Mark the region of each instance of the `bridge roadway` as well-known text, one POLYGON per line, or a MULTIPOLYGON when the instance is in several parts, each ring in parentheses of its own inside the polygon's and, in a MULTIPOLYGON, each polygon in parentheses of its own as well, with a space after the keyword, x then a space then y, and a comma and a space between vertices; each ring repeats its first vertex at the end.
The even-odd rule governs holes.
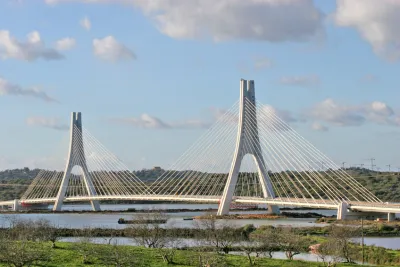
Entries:
MULTIPOLYGON (((134 195, 98 196, 66 197, 63 202, 77 202, 95 200, 132 200, 165 201, 194 202, 195 203, 219 203, 222 196, 194 196, 160 195, 149 195, 134 195)), ((340 206, 339 202, 330 200, 290 198, 281 198, 269 199, 253 197, 233 197, 233 203, 262 204, 285 206, 287 206, 332 209, 336 209, 340 206)), ((349 211, 365 212, 388 213, 400 213, 400 203, 376 202, 360 202, 351 201, 345 202, 349 211)), ((44 199, 29 199, 19 200, 19 204, 26 204, 55 203, 56 198, 50 198, 44 199)), ((0 206, 14 205, 16 201, 0 201, 0 206)))

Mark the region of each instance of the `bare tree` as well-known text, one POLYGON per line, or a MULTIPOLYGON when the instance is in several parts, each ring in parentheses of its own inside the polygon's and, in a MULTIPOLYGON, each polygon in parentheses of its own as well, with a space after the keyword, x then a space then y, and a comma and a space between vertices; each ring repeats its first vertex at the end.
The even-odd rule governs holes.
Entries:
POLYGON ((286 256, 289 260, 293 260, 294 256, 299 254, 303 251, 307 250, 309 245, 308 242, 307 238, 296 233, 295 232, 292 228, 277 228, 276 230, 277 238, 277 242, 279 245, 280 249, 284 251, 286 256))
POLYGON ((216 216, 211 214, 207 214, 201 219, 197 222, 195 226, 199 229, 204 230, 206 235, 205 237, 209 245, 214 246, 217 252, 223 252, 226 254, 230 253, 233 243, 239 241, 239 236, 238 238, 237 233, 234 228, 230 226, 227 222, 217 220, 216 216))
POLYGON ((76 250, 82 257, 82 262, 83 264, 87 264, 92 262, 92 260, 91 255, 92 257, 95 253, 93 243, 92 245, 93 239, 93 230, 90 228, 85 228, 81 231, 77 232, 76 237, 77 235, 78 239, 74 244, 74 250, 76 250))
MULTIPOLYGON (((107 244, 109 245, 114 244, 112 243, 114 238, 115 238, 115 232, 113 231, 111 231, 109 236, 104 236, 103 238, 106 243, 107 244)), ((116 240, 114 243, 117 242, 116 240)))
POLYGON ((57 240, 61 238, 59 229, 51 224, 49 220, 42 218, 35 220, 26 220, 15 217, 10 217, 9 223, 9 227, 6 231, 9 239, 14 240, 44 241, 51 241, 53 245, 52 244, 53 249, 57 240))
POLYGON ((239 244, 239 246, 240 250, 244 253, 249 261, 249 265, 256 265, 256 260, 260 258, 261 254, 262 256, 264 252, 261 246, 259 246, 256 242, 242 241, 239 244))
POLYGON ((166 244, 169 246, 161 247, 157 248, 159 254, 163 259, 164 262, 168 264, 173 264, 174 262, 175 257, 178 250, 181 245, 181 240, 177 239, 169 239, 169 242, 166 244))
POLYGON ((342 226, 332 225, 329 234, 328 240, 335 248, 336 253, 334 255, 342 257, 345 261, 349 263, 355 261, 353 260, 358 253, 358 249, 353 243, 355 238, 360 235, 360 229, 356 227, 342 226))
POLYGON ((58 227, 52 224, 49 220, 41 218, 36 221, 35 220, 34 227, 35 235, 37 240, 48 241, 52 242, 52 248, 56 248, 56 242, 60 239, 62 238, 61 233, 58 227))
POLYGON ((24 240, 35 241, 37 238, 37 233, 35 230, 35 222, 32 220, 25 220, 18 218, 17 218, 10 223, 10 227, 8 233, 8 238, 12 240, 24 240))
POLYGON ((99 260, 102 264, 109 265, 117 267, 126 267, 135 266, 139 263, 137 259, 127 247, 118 245, 118 243, 116 240, 110 244, 103 246, 97 246, 94 248, 95 254, 99 260))
POLYGON ((338 249, 337 244, 329 240, 321 244, 316 245, 315 250, 315 252, 322 261, 325 267, 334 267, 341 261, 341 257, 337 254, 338 249))
POLYGON ((134 239, 137 244, 150 248, 155 248, 166 247, 172 238, 173 237, 168 236, 167 231, 156 221, 166 220, 169 218, 161 213, 147 213, 145 214, 138 214, 135 218, 135 220, 143 223, 137 223, 130 225, 126 228, 126 235, 134 239))
POLYGON ((180 242, 176 237, 169 234, 168 230, 161 227, 159 221, 168 221, 168 216, 162 213, 150 212, 152 213, 141 214, 137 215, 135 219, 136 220, 143 223, 134 224, 130 225, 126 230, 127 235, 134 239, 139 245, 151 248, 157 249, 157 251, 162 258, 165 263, 170 264, 174 263, 174 258, 178 249, 180 242))
POLYGON ((262 251, 266 252, 268 254, 269 258, 273 257, 272 253, 275 251, 279 250, 279 244, 277 243, 278 239, 278 235, 279 231, 275 230, 272 226, 262 230, 259 230, 250 234, 250 239, 254 242, 260 247, 262 251))
POLYGON ((7 264, 7 265, 17 267, 30 266, 35 263, 44 262, 49 260, 51 255, 46 244, 38 242, 34 242, 26 240, 21 240, 17 241, 13 240, 0 240, 0 262, 7 264))
POLYGON ((224 267, 228 265, 224 256, 220 254, 215 252, 211 252, 208 250, 203 246, 198 246, 191 249, 196 253, 196 256, 194 257, 191 256, 189 260, 188 265, 192 266, 205 267, 224 267))
POLYGON ((6 263, 10 266, 29 266, 34 263, 41 262, 49 260, 51 254, 45 243, 34 241, 41 241, 37 225, 39 225, 39 221, 25 220, 19 218, 15 216, 11 216, 9 222, 9 228, 1 232, 0 240, 0 262, 6 263))

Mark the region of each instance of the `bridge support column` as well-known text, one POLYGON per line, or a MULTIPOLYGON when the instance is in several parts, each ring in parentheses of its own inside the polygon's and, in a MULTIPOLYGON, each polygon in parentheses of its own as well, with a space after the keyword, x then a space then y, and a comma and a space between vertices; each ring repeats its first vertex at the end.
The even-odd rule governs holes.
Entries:
POLYGON ((395 220, 396 218, 396 214, 394 213, 388 213, 388 222, 391 222, 395 220))
MULTIPOLYGON (((85 157, 83 140, 82 131, 82 118, 80 112, 73 112, 71 118, 70 141, 70 145, 68 159, 59 191, 58 192, 53 210, 54 211, 61 211, 63 203, 67 190, 71 173, 74 166, 80 166, 83 171, 83 178, 86 189, 89 197, 97 195, 90 176, 90 174, 86 162, 86 157, 85 157)), ((100 211, 100 206, 98 200, 92 200, 90 201, 93 211, 100 211)))
POLYGON ((346 202, 343 202, 339 203, 338 207, 337 216, 337 220, 345 220, 346 218, 347 213, 348 205, 346 202))
MULTIPOLYGON (((263 157, 259 138, 256 113, 255 91, 254 82, 253 80, 246 81, 242 79, 240 82, 240 108, 239 121, 235 152, 226 184, 223 193, 218 210, 217 215, 225 215, 229 213, 230 204, 232 200, 239 174, 241 163, 245 155, 249 154, 252 155, 258 170, 258 174, 264 198, 275 198, 275 196, 270 178, 266 170, 266 166, 263 157)), ((279 213, 279 209, 277 206, 269 205, 268 210, 269 213, 279 213)))
POLYGON ((14 199, 13 204, 13 211, 19 211, 20 207, 20 204, 18 199, 14 199))

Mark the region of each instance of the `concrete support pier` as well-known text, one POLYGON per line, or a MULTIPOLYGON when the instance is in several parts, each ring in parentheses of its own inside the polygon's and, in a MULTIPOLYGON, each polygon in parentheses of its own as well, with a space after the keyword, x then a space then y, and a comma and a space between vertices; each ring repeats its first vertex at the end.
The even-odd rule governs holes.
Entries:
POLYGON ((348 204, 346 202, 342 202, 338 205, 337 220, 345 220, 347 216, 348 210, 348 204))
POLYGON ((388 213, 388 222, 394 221, 396 218, 396 214, 394 213, 388 213))
POLYGON ((14 199, 13 206, 13 211, 18 211, 20 208, 20 204, 18 199, 14 199))
POLYGON ((390 213, 366 211, 362 211, 352 210, 346 202, 342 202, 338 205, 337 214, 337 220, 358 220, 362 218, 368 220, 386 220, 389 222, 394 221, 396 217, 396 213, 390 213))

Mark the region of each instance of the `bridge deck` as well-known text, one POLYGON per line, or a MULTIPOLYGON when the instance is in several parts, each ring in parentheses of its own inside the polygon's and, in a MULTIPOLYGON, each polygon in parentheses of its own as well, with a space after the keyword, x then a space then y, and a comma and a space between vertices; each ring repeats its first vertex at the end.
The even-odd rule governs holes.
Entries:
MULTIPOLYGON (((128 195, 126 196, 96 196, 90 197, 86 196, 78 197, 67 197, 63 200, 66 202, 76 202, 94 200, 131 200, 164 201, 192 202, 199 203, 219 203, 221 198, 220 196, 189 196, 167 195, 128 195)), ((238 203, 260 204, 264 204, 284 206, 294 206, 316 208, 337 209, 339 204, 338 202, 329 200, 305 199, 285 198, 270 199, 251 197, 234 197, 233 202, 238 203)), ((349 210, 358 211, 382 212, 395 213, 400 213, 400 203, 387 203, 353 202, 348 202, 349 210)), ((22 203, 28 204, 45 203, 54 203, 56 199, 54 198, 48 198, 46 199, 24 199, 19 201, 22 203)), ((15 201, 1 201, 0 205, 13 205, 15 201)))
POLYGON ((0 206, 2 206, 13 205, 14 203, 14 201, 0 201, 0 206))

